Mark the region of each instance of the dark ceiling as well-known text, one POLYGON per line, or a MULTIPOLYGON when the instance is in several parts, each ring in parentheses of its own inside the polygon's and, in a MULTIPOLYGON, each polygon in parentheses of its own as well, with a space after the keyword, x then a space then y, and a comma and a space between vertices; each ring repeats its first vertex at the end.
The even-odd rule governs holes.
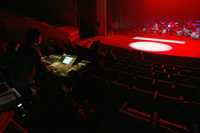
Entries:
POLYGON ((0 0, 0 9, 2 10, 11 11, 16 13, 20 15, 30 16, 39 19, 48 21, 50 23, 61 25, 74 25, 76 22, 76 0, 5 0, 7 1, 0 0))

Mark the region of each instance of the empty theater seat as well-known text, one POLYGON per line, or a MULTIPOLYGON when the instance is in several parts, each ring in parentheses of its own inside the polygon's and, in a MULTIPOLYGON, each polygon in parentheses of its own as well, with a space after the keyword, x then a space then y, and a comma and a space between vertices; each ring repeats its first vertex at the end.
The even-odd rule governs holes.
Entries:
POLYGON ((199 103, 200 96, 199 87, 200 71, 198 67, 200 62, 187 59, 181 59, 158 56, 154 59, 153 55, 151 59, 146 59, 149 57, 141 58, 127 57, 131 55, 126 53, 124 58, 123 53, 118 51, 120 55, 116 56, 116 59, 108 64, 104 64, 103 70, 99 76, 103 79, 110 83, 110 100, 115 107, 120 113, 122 115, 129 121, 129 119, 133 119, 133 123, 139 120, 141 123, 143 122, 150 127, 156 132, 173 133, 185 133, 194 132, 194 127, 198 127, 200 124, 197 117, 193 117, 192 114, 198 116, 197 113, 200 108, 200 101, 199 103))
POLYGON ((159 96, 157 101, 156 104, 156 109, 159 115, 158 123, 158 127, 163 128, 166 130, 173 132, 178 132, 182 133, 187 132, 191 132, 195 129, 193 129, 194 125, 198 123, 198 118, 199 120, 197 113, 199 110, 199 105, 194 103, 187 102, 181 101, 183 100, 172 99, 160 96, 159 96))

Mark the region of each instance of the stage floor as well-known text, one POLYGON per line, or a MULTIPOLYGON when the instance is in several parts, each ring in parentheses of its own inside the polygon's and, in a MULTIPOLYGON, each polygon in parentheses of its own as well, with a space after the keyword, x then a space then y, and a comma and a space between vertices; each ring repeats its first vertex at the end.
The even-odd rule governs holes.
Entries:
POLYGON ((130 47, 130 44, 134 42, 154 42, 158 43, 162 42, 162 44, 165 44, 171 47, 172 49, 168 51, 159 52, 151 51, 144 51, 151 53, 160 55, 158 54, 160 54, 172 56, 191 57, 194 58, 200 58, 200 39, 198 40, 194 40, 188 37, 181 37, 170 35, 151 34, 138 33, 124 34, 126 33, 121 34, 120 33, 116 34, 112 34, 105 36, 97 36, 91 39, 96 40, 100 40, 103 44, 126 49, 134 50, 138 51, 138 49, 133 49, 135 48, 130 47), (185 42, 183 43, 177 43, 172 41, 185 42), (134 39, 132 38, 137 37, 141 39, 134 39), (144 40, 142 39, 140 38, 144 38, 144 40), (160 39, 162 40, 157 40, 160 39), (145 39, 146 37, 146 41, 145 39))

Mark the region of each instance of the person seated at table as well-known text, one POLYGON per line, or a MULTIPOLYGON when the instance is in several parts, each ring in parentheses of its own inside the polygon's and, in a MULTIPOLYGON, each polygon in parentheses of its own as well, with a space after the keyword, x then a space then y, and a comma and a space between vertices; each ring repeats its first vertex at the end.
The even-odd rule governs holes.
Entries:
MULTIPOLYGON (((46 71, 46 67, 45 66, 41 61, 41 57, 42 57, 39 46, 42 42, 43 39, 42 36, 41 32, 36 29, 29 29, 26 33, 25 40, 26 41, 19 46, 15 59, 12 63, 9 64, 8 71, 9 75, 9 79, 12 85, 17 88, 26 87, 32 84, 36 81, 38 81, 42 74, 42 73, 46 71)), ((24 89, 22 93, 26 91, 24 89)))

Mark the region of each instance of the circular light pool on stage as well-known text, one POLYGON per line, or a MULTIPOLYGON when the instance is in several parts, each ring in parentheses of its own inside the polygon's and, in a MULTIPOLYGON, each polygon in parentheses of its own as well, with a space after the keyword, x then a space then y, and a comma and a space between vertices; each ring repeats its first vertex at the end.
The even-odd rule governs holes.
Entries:
POLYGON ((161 52, 168 51, 172 50, 172 47, 166 44, 154 42, 132 42, 134 43, 130 43, 129 46, 132 48, 143 51, 156 52, 161 52))

